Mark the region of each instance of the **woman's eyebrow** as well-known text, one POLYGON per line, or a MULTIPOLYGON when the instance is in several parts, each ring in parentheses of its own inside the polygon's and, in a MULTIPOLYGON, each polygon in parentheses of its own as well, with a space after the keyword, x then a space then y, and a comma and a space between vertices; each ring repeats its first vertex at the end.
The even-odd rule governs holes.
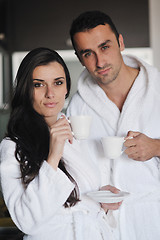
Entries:
POLYGON ((55 80, 64 79, 66 78, 63 77, 59 77, 55 78, 55 80))
MULTIPOLYGON (((37 81, 44 82, 46 80, 38 79, 33 79, 33 81, 37 81)), ((57 80, 61 79, 65 80, 65 78, 63 77, 58 77, 53 80, 57 80)))
POLYGON ((39 81, 43 82, 45 80, 39 79, 33 79, 33 81, 37 80, 35 81, 39 81))

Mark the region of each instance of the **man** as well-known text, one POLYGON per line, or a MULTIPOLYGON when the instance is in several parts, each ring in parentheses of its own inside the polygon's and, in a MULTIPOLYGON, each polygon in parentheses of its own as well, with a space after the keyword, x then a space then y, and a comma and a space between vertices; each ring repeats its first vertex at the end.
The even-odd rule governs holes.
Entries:
POLYGON ((83 13, 73 21, 70 32, 73 46, 76 54, 82 64, 85 68, 80 77, 78 83, 78 90, 71 100, 67 113, 69 115, 87 114, 93 116, 93 121, 90 138, 98 141, 105 136, 126 136, 125 153, 121 155, 118 159, 112 160, 107 159, 106 164, 110 161, 111 184, 124 191, 130 192, 130 197, 125 199, 119 210, 114 212, 119 229, 119 239, 126 240, 160 240, 160 234, 159 222, 160 216, 160 166, 160 126, 160 73, 153 67, 133 56, 122 56, 120 52, 124 50, 124 43, 122 35, 118 32, 110 17, 103 13, 98 11, 92 11, 83 13))

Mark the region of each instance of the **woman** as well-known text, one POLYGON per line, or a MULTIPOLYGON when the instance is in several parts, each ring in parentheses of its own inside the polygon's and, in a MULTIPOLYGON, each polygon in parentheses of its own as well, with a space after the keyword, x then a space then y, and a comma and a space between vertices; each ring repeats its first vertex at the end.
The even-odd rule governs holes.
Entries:
POLYGON ((16 85, 12 102, 12 109, 6 138, 1 143, 0 149, 1 169, 1 183, 5 201, 13 220, 19 229, 25 233, 24 240, 60 240, 65 238, 65 240, 80 239, 94 239, 98 240, 105 239, 110 239, 110 231, 105 219, 105 213, 99 204, 86 197, 85 193, 94 190, 98 190, 100 186, 100 174, 97 168, 97 162, 90 157, 87 146, 84 141, 74 141, 70 126, 65 116, 60 113, 63 107, 66 97, 68 97, 70 88, 70 78, 68 70, 64 62, 57 52, 51 50, 46 48, 37 48, 28 53, 22 62, 17 73, 16 80, 16 85))

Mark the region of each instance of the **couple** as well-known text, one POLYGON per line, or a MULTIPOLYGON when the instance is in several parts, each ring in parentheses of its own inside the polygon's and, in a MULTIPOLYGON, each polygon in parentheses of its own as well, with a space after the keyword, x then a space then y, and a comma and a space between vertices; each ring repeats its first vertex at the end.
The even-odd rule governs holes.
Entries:
POLYGON ((78 91, 72 99, 66 115, 88 114, 94 116, 91 132, 91 140, 95 141, 104 136, 113 135, 132 137, 125 142, 126 149, 124 154, 118 159, 110 162, 109 159, 102 162, 100 157, 94 153, 92 141, 77 141, 73 138, 69 123, 64 115, 60 113, 70 89, 70 78, 67 67, 60 56, 54 51, 44 48, 32 50, 23 60, 19 68, 16 79, 16 86, 12 102, 12 109, 6 137, 1 143, 0 150, 0 156, 1 164, 0 169, 2 189, 7 207, 14 222, 25 234, 24 239, 30 240, 75 239, 83 240, 88 239, 102 240, 106 239, 139 240, 160 239, 159 223, 160 211, 159 157, 160 145, 158 125, 160 121, 159 106, 159 79, 160 75, 157 70, 138 59, 131 57, 122 57, 121 52, 124 48, 122 35, 118 33, 110 18, 106 14, 96 11, 91 11, 80 15, 73 23, 71 29, 71 39, 78 58, 86 68, 81 75, 78 84, 78 91), (85 193, 103 188, 118 194, 118 189, 107 184, 113 185, 124 191, 130 192, 132 196, 122 203, 108 204, 100 204, 86 197, 85 193))

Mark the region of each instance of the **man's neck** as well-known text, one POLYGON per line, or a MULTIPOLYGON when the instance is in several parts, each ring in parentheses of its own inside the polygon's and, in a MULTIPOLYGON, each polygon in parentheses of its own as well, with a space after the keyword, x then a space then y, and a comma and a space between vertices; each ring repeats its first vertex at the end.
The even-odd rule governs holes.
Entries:
POLYGON ((133 84, 139 73, 139 69, 132 68, 128 66, 124 65, 116 80, 109 84, 104 86, 101 86, 110 100, 116 104, 116 105, 119 109, 121 112, 124 103, 130 90, 131 89, 133 84))

